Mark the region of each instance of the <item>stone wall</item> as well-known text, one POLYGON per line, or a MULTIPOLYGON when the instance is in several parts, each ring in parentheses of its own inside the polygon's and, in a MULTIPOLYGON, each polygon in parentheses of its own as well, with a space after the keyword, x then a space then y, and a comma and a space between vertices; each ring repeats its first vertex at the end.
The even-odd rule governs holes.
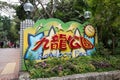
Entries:
POLYGON ((45 78, 33 79, 29 79, 29 74, 27 73, 21 73, 20 78, 19 76, 19 80, 120 80, 120 70, 116 71, 112 71, 106 72, 95 72, 91 73, 79 74, 70 75, 62 77, 57 77, 45 78))

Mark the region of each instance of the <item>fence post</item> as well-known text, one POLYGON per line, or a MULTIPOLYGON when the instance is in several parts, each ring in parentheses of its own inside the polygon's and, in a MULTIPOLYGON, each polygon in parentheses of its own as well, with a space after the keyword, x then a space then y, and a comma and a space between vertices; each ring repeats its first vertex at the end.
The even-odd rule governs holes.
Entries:
POLYGON ((27 19, 23 21, 20 23, 20 55, 19 68, 20 72, 22 68, 23 55, 23 39, 24 41, 23 36, 24 36, 23 33, 24 29, 29 28, 27 27, 32 27, 34 25, 34 21, 30 19, 27 19))

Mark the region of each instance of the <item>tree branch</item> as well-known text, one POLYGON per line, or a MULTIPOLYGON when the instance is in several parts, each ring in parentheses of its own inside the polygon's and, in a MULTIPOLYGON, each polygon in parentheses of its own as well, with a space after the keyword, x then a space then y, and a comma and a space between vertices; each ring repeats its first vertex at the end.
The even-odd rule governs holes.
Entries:
POLYGON ((52 18, 52 15, 48 13, 48 12, 45 8, 40 0, 37 0, 38 2, 41 6, 45 12, 48 16, 48 17, 52 18))

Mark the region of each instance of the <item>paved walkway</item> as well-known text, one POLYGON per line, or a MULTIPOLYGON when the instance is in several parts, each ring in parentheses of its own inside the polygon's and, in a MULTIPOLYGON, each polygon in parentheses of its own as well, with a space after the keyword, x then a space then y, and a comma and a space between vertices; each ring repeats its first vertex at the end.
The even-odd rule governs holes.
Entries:
POLYGON ((15 49, 17 48, 3 48, 5 49, 0 48, 0 80, 17 80, 19 71, 19 67, 20 53, 20 49, 19 48, 15 49))

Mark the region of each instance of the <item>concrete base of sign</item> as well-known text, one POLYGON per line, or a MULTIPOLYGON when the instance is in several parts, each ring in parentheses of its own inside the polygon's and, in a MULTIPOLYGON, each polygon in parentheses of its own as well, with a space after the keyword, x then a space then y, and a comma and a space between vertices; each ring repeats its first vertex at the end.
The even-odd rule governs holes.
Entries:
MULTIPOLYGON (((57 77, 45 78, 31 79, 32 80, 120 80, 120 70, 118 70, 116 71, 102 72, 96 72, 81 74, 77 74, 60 77, 57 77)), ((24 73, 23 71, 21 74, 20 72, 19 80, 23 80, 21 77, 25 78, 23 79, 27 79, 30 80, 28 79, 29 77, 29 73, 24 72, 26 73, 24 73)))

